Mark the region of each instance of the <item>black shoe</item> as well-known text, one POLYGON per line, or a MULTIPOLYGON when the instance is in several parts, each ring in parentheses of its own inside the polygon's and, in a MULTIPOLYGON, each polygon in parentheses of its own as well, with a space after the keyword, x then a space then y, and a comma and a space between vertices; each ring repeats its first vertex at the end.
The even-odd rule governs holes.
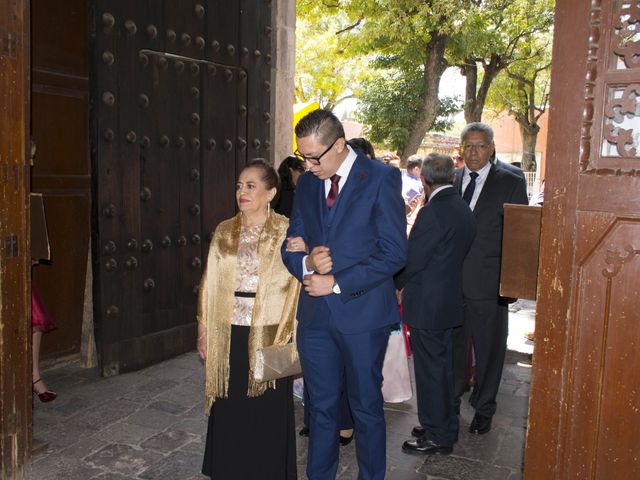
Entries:
POLYGON ((347 437, 340 435, 339 436, 339 441, 341 446, 346 446, 352 442, 354 437, 354 436, 353 432, 351 435, 347 437))
POLYGON ((487 417, 476 413, 471 424, 469 428, 469 432, 473 434, 485 434, 491 430, 492 417, 487 417))
POLYGON ((423 436, 412 440, 408 440, 403 443, 402 450, 407 453, 429 455, 436 454, 447 455, 453 452, 452 446, 441 445, 437 444, 423 436))
POLYGON ((412 429, 411 434, 414 437, 418 438, 424 436, 426 432, 426 430, 423 426, 419 425, 417 426, 416 426, 412 429))
POLYGON ((300 436, 307 437, 309 436, 309 427, 305 426, 304 426, 300 429, 299 434, 300 436))

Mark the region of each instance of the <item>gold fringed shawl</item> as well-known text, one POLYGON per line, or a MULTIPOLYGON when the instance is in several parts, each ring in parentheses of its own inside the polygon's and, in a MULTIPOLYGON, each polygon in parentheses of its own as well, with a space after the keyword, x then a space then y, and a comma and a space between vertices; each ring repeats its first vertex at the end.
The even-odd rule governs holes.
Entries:
MULTIPOLYGON (((206 267, 200 283, 197 320, 207 326, 207 355, 205 363, 205 381, 206 409, 207 415, 216 397, 226 398, 228 392, 231 321, 234 311, 235 272, 241 225, 241 213, 234 218, 221 222, 216 229, 211 243, 206 267)), ((262 395, 268 388, 275 388, 275 381, 262 383, 254 381, 255 354, 258 349, 273 344, 285 344, 291 339, 295 328, 295 316, 300 288, 300 284, 287 270, 281 259, 280 247, 285 239, 288 226, 288 218, 271 211, 259 236, 258 251, 258 285, 252 317, 248 349, 249 353, 248 392, 249 397, 262 395)))

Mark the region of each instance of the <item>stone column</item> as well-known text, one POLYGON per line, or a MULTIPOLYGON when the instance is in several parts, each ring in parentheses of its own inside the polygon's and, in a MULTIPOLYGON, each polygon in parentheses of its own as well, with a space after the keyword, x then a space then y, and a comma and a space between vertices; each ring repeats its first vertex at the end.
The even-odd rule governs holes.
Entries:
POLYGON ((273 2, 272 15, 272 21, 275 45, 272 49, 272 58, 271 84, 275 87, 272 90, 270 111, 272 116, 271 123, 272 153, 276 168, 283 159, 292 153, 293 135, 294 74, 295 62, 295 41, 296 7, 295 0, 280 0, 273 2))

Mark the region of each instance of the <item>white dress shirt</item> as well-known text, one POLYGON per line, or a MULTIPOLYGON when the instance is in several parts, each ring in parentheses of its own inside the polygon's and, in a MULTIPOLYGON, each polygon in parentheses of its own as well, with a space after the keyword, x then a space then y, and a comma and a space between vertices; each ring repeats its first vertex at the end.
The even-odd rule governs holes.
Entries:
MULTIPOLYGON (((348 145, 346 146, 348 150, 348 155, 339 167, 335 174, 340 175, 338 195, 342 190, 345 184, 356 159, 357 155, 353 149, 348 145)), ((306 275, 315 273, 315 271, 307 269, 306 264, 307 255, 305 255, 302 260, 303 274, 306 275)), ((324 179, 325 193, 325 198, 327 197, 331 188, 331 178, 324 179)))
MULTIPOLYGON (((477 171, 478 175, 476 179, 476 183, 474 192, 471 200, 469 204, 470 209, 473 211, 480 195, 485 182, 487 178, 492 165, 492 162, 487 162, 487 164, 479 170, 477 171)), ((470 175, 470 171, 465 165, 463 174, 462 185, 462 195, 466 189, 466 188, 471 180, 470 175)))

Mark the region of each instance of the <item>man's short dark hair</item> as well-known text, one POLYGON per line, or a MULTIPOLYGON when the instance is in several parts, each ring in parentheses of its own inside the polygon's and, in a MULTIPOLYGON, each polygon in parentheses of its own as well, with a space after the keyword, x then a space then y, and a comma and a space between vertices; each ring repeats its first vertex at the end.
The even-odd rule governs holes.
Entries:
POLYGON ((337 139, 345 136, 344 129, 339 119, 330 111, 321 109, 317 109, 304 116, 297 124, 295 128, 295 134, 298 138, 302 138, 315 135, 320 143, 326 146, 330 145, 337 139))
POLYGON ((348 139, 348 143, 352 148, 360 150, 371 159, 376 159, 374 148, 370 142, 366 139, 361 137, 357 137, 355 138, 348 139))
POLYGON ((494 133, 491 127, 487 124, 480 122, 471 122, 464 127, 461 132, 460 139, 461 137, 461 143, 464 143, 466 137, 469 133, 474 132, 479 132, 485 135, 486 139, 489 144, 493 143, 494 139, 494 133))
POLYGON ((411 156, 408 161, 407 164, 407 170, 411 170, 417 167, 421 169, 423 162, 422 157, 418 156, 417 158, 412 158, 416 156, 411 156))
POLYGON ((436 185, 448 185, 453 184, 455 171, 454 163, 452 159, 449 155, 438 153, 430 153, 424 160, 422 165, 421 174, 426 184, 432 187, 436 185))

